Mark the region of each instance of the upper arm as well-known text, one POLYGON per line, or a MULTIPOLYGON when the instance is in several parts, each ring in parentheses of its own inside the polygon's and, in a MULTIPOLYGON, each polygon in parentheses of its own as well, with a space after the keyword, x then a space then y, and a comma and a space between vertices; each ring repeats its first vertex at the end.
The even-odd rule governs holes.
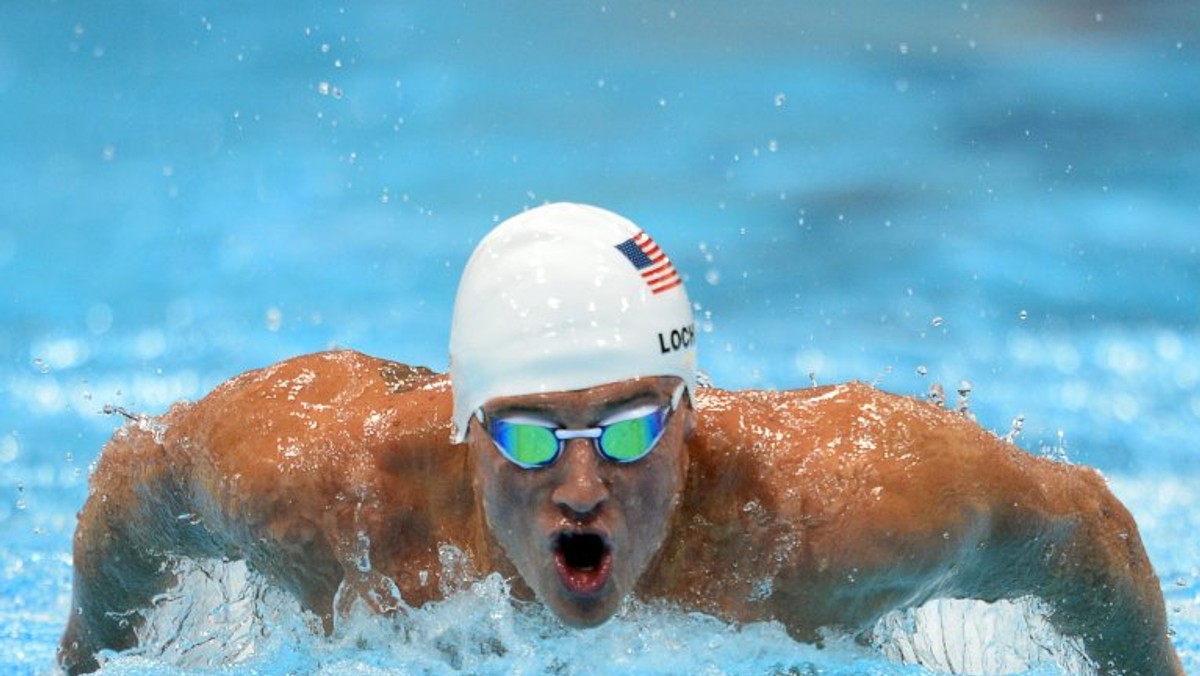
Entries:
POLYGON ((804 553, 796 558, 790 581, 804 605, 780 609, 810 620, 815 611, 822 623, 864 627, 888 611, 939 597, 993 599, 1038 596, 1052 608, 1050 619, 1063 634, 1083 637, 1092 658, 1140 673, 1175 659, 1166 636, 1162 596, 1133 519, 1094 470, 1037 457, 1003 441, 955 412, 854 385, 840 404, 825 407, 820 421, 809 428, 810 438, 823 444, 813 452, 798 454, 807 488, 803 514, 791 516, 806 520, 804 553))

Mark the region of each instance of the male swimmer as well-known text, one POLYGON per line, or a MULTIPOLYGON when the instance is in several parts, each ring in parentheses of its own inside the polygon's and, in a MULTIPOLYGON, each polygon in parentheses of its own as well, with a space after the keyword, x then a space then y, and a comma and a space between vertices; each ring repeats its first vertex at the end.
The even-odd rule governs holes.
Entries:
POLYGON ((1101 674, 1183 674, 1167 633, 1163 597, 1133 520, 1095 471, 1031 456, 947 409, 856 383, 794 391, 726 391, 697 385, 692 310, 678 272, 650 237, 629 221, 596 207, 552 203, 503 222, 481 242, 465 269, 454 308, 449 376, 347 351, 303 356, 233 378, 195 404, 178 404, 151 425, 128 425, 116 433, 100 458, 76 533, 73 607, 61 645, 60 661, 70 674, 96 670, 98 651, 134 647, 142 614, 175 580, 173 564, 184 557, 237 559, 292 594, 332 632, 336 619, 357 601, 384 614, 441 597, 439 545, 464 551, 475 574, 497 572, 511 580, 514 597, 544 602, 567 626, 590 627, 607 621, 630 594, 735 621, 778 620, 799 640, 819 641, 821 627, 864 632, 884 613, 941 597, 993 600, 1034 595, 1051 607, 1049 620, 1065 635, 1079 638, 1101 674))

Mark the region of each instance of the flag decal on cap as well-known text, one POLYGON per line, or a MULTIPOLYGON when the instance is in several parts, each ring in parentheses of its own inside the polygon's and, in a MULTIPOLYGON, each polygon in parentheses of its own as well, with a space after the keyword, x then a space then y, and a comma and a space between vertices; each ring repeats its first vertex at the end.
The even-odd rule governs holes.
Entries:
POLYGON ((619 244, 615 248, 623 254, 639 272, 646 283, 655 295, 676 287, 682 284, 682 280, 666 255, 646 232, 638 232, 635 236, 619 244))

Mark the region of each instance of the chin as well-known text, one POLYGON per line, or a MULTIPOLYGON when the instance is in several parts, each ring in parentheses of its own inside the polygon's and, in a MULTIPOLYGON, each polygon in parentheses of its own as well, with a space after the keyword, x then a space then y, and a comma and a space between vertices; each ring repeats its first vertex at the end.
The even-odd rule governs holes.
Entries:
POLYGON ((577 629, 587 629, 597 627, 605 623, 615 615, 620 600, 614 592, 611 598, 603 597, 584 599, 560 600, 549 607, 564 625, 577 629))

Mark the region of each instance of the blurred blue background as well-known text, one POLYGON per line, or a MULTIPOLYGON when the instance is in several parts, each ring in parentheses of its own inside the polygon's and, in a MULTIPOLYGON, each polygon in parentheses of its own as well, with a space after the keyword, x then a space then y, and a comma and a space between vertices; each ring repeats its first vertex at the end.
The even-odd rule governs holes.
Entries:
POLYGON ((653 233, 683 271, 700 318, 702 367, 724 387, 796 387, 858 378, 916 396, 940 382, 953 406, 968 380, 970 407, 982 425, 1003 434, 1023 415, 1022 446, 1104 469, 1140 519, 1155 563, 1172 586, 1185 647, 1200 643, 1194 586, 1200 567, 1198 545, 1174 541, 1178 527, 1195 530, 1196 431, 1200 413, 1200 8, 1187 0, 1105 1, 599 2, 421 3, 13 2, 0 9, 0 519, 8 655, 18 664, 46 665, 67 607, 70 534, 86 493, 86 470, 119 420, 99 413, 106 403, 155 414, 181 398, 195 399, 226 377, 299 353, 341 346, 444 370, 451 305, 459 273, 475 242, 498 220, 543 201, 589 201, 625 214, 653 233))

